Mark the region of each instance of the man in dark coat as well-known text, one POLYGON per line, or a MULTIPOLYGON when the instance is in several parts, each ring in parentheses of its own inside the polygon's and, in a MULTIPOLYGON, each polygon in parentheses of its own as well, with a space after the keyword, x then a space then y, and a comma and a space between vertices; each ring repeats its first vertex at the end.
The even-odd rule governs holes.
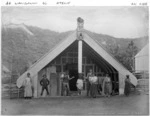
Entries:
POLYGON ((49 95, 48 88, 48 86, 50 82, 49 81, 46 77, 46 75, 43 75, 43 79, 40 81, 41 87, 42 85, 42 90, 41 95, 42 97, 44 89, 47 91, 47 95, 49 95))

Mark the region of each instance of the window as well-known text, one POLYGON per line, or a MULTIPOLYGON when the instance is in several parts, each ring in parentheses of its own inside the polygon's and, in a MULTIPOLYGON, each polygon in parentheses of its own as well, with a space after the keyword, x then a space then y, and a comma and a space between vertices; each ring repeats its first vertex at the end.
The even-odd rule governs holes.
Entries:
POLYGON ((56 63, 54 59, 51 63, 51 65, 54 65, 56 63))
POLYGON ((78 58, 76 58, 78 57, 74 58, 74 63, 78 63, 78 58))
POLYGON ((74 52, 74 57, 78 57, 78 53, 76 52, 74 52))
POLYGON ((83 58, 82 60, 83 64, 86 64, 86 58, 83 58))
POLYGON ((88 58, 87 57, 87 62, 85 63, 90 64, 91 62, 89 58, 88 58))
POLYGON ((63 72, 65 72, 67 68, 66 65, 63 65, 63 72))
POLYGON ((62 64, 66 64, 66 58, 62 58, 62 64))
POLYGON ((56 65, 56 71, 57 73, 61 72, 61 65, 56 65))
POLYGON ((68 63, 73 63, 73 58, 68 58, 68 63))
POLYGON ((56 64, 61 64, 60 58, 57 58, 56 60, 56 64))
POLYGON ((73 57, 74 53, 73 55, 73 52, 68 52, 68 56, 71 57, 73 57))

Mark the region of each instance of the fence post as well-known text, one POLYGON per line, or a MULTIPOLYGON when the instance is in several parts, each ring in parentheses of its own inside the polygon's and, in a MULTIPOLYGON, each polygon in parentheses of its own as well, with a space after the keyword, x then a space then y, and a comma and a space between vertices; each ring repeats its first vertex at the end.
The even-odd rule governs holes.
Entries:
MULTIPOLYGON (((18 99, 20 95, 20 89, 18 87, 18 99)), ((17 79, 20 77, 20 73, 18 73, 18 74, 17 77, 18 75, 17 79)), ((17 81, 18 80, 16 80, 16 81, 17 81)))
POLYGON ((9 89, 10 93, 10 99, 11 99, 11 82, 12 74, 11 74, 9 87, 10 87, 9 89))

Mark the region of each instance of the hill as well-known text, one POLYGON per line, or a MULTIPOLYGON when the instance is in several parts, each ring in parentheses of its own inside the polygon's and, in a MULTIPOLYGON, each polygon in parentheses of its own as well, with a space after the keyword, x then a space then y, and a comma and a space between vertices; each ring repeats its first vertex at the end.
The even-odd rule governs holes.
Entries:
MULTIPOLYGON (((70 31, 62 33, 55 32, 47 29, 42 29, 38 27, 29 26, 24 24, 17 24, 19 25, 13 24, 8 24, 10 25, 3 26, 2 29, 2 62, 8 69, 13 71, 14 72, 19 72, 22 74, 29 66, 35 62, 46 53, 51 49, 59 42, 66 38, 72 31, 70 31)), ((117 38, 107 35, 99 34, 91 32, 86 30, 91 37, 96 41, 100 43, 102 46, 113 54, 113 52, 116 48, 120 48, 118 49, 120 53, 125 52, 128 45, 132 40, 137 47, 139 52, 139 50, 148 42, 148 37, 137 38, 133 39, 127 38, 117 38)))

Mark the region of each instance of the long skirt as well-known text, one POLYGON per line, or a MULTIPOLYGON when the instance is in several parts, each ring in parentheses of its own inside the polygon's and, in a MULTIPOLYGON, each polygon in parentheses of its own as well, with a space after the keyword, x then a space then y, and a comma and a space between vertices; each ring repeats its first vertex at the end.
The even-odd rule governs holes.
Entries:
POLYGON ((89 81, 86 82, 87 90, 87 96, 89 96, 90 88, 91 90, 91 85, 89 81))
POLYGON ((105 86, 104 92, 106 95, 110 95, 111 93, 111 87, 110 83, 106 83, 105 86))
POLYGON ((130 93, 130 83, 127 83, 126 81, 125 86, 124 93, 127 97, 130 93))
POLYGON ((62 88, 62 95, 64 96, 68 96, 70 91, 69 83, 65 82, 63 82, 62 85, 63 85, 62 88))
POLYGON ((90 91, 91 98, 92 97, 96 97, 97 91, 97 84, 91 84, 90 91))
POLYGON ((30 84, 26 86, 25 85, 24 97, 32 97, 32 88, 30 84))

